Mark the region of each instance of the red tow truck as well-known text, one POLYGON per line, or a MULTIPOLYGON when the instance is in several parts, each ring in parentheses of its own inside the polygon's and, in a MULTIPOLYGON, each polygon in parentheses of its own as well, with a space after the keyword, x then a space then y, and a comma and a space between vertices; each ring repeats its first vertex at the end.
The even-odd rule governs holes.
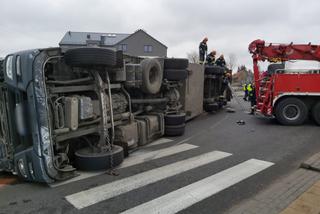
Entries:
POLYGON ((320 61, 320 45, 306 44, 281 44, 267 43, 262 40, 256 40, 249 44, 249 51, 252 55, 253 60, 254 78, 256 90, 256 112, 268 117, 275 117, 282 125, 300 125, 304 123, 310 115, 315 122, 320 125, 320 69, 306 69, 302 70, 285 68, 285 62, 293 60, 299 60, 320 61), (262 61, 269 61, 267 71, 261 72, 259 66, 262 61))

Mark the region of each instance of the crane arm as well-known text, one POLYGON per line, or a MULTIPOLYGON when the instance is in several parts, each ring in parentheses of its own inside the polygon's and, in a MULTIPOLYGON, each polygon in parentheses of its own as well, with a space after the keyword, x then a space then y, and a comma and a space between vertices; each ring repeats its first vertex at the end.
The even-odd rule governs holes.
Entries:
POLYGON ((256 40, 251 42, 249 46, 249 51, 252 55, 253 59, 257 61, 264 61, 266 60, 272 62, 281 62, 291 60, 311 60, 320 61, 320 45, 312 45, 311 43, 307 44, 292 44, 294 43, 286 44, 279 44, 267 43, 263 40, 256 40))

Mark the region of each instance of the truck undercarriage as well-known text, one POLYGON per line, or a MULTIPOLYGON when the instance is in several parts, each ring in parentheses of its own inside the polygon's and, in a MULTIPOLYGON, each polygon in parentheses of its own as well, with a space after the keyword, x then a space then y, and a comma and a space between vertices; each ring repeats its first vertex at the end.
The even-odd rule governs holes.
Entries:
MULTIPOLYGON (((123 160, 124 156, 128 156, 130 151, 164 135, 171 136, 178 136, 184 134, 186 118, 195 116, 193 111, 188 111, 188 102, 185 84, 188 77, 189 62, 185 59, 145 59, 123 55, 122 52, 101 48, 77 48, 68 50, 64 52, 59 48, 46 49, 21 52, 7 56, 3 63, 5 67, 2 71, 3 77, 0 96, 1 129, 0 142, 0 169, 16 173, 25 180, 50 183, 59 180, 63 180, 76 176, 78 170, 94 170, 111 169, 119 165, 123 160)), ((209 96, 205 94, 206 100, 215 96, 222 99, 217 84, 213 86, 205 84, 211 90, 218 90, 209 96)), ((198 103, 194 106, 200 105, 202 110, 202 103, 198 103)), ((194 66, 200 70, 204 68, 200 67, 194 66)), ((220 80, 216 76, 215 81, 220 80)))

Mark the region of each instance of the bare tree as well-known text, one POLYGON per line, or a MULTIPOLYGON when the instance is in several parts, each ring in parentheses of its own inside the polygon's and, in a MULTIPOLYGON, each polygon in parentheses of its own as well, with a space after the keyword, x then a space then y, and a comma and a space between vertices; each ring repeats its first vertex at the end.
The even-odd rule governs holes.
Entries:
POLYGON ((192 52, 187 53, 187 57, 190 63, 199 63, 199 54, 195 51, 190 51, 192 52))
POLYGON ((236 66, 237 62, 237 58, 235 54, 233 53, 232 53, 228 55, 228 65, 231 70, 233 70, 236 66))

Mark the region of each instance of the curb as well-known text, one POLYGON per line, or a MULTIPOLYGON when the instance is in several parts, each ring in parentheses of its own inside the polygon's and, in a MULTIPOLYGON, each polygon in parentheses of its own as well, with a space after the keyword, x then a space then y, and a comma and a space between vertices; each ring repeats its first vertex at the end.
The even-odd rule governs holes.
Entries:
MULTIPOLYGON (((231 214, 278 214, 282 212, 285 212, 281 214, 297 214, 297 210, 293 210, 292 206, 299 210, 298 214, 311 213, 315 212, 302 212, 300 207, 307 207, 307 205, 302 205, 301 201, 306 201, 304 194, 311 194, 307 191, 312 191, 313 196, 307 200, 314 201, 318 199, 313 187, 314 185, 319 186, 320 184, 320 173, 319 169, 320 165, 320 152, 308 159, 301 164, 299 168, 280 180, 276 181, 268 187, 258 193, 254 196, 231 208, 224 213, 231 214), (296 205, 291 205, 297 200, 300 206, 298 209, 296 205), (287 209, 291 210, 293 212, 288 212, 287 209)), ((310 208, 310 202, 308 208, 313 210, 317 209, 319 207, 318 203, 316 208, 312 207, 310 208)), ((319 199, 320 197, 320 188, 316 188, 319 190, 319 199)))

